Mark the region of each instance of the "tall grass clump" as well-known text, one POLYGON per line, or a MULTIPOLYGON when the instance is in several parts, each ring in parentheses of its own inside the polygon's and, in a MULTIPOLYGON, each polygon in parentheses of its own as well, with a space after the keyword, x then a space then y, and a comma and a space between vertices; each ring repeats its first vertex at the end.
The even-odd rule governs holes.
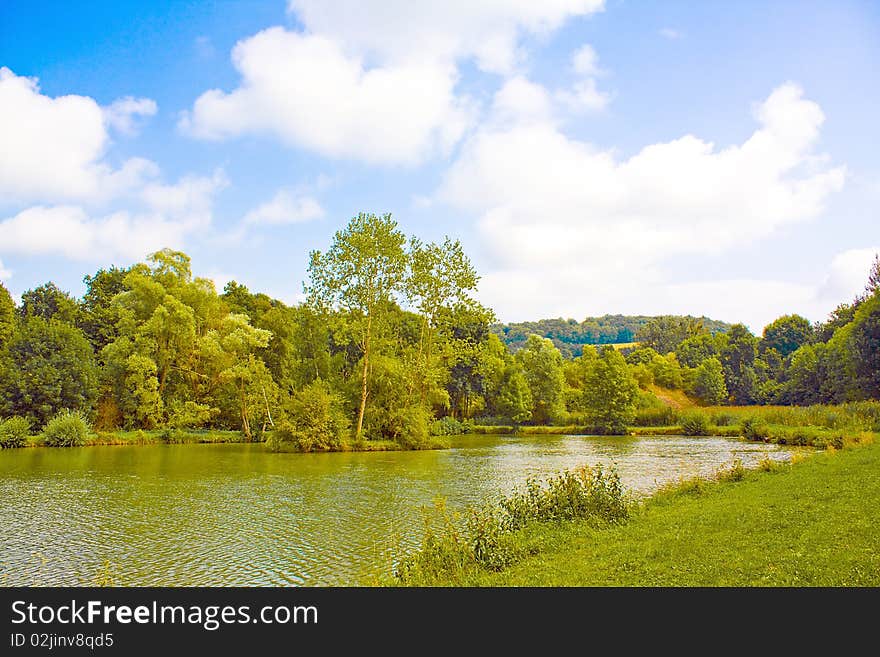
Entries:
POLYGON ((85 444, 91 427, 87 417, 80 411, 63 410, 56 415, 45 425, 43 432, 43 440, 45 445, 55 447, 66 447, 81 446, 85 444))
POLYGON ((657 407, 638 408, 631 426, 672 426, 677 424, 678 420, 678 412, 670 406, 665 405, 657 407))
POLYGON ((430 434, 434 436, 452 436, 472 433, 473 429, 473 424, 469 421, 462 422, 451 416, 446 416, 432 422, 430 428, 430 434))
POLYGON ((30 422, 26 418, 19 416, 14 416, 0 422, 0 449, 19 448, 25 446, 28 437, 30 433, 30 422))
POLYGON ((705 436, 710 433, 708 417, 703 412, 690 412, 682 417, 680 425, 684 435, 691 436, 705 436))
POLYGON ((443 501, 436 503, 433 515, 426 515, 424 536, 420 548, 400 561, 394 572, 397 583, 411 585, 428 585, 439 582, 462 583, 481 571, 497 571, 515 562, 520 554, 511 537, 515 532, 533 523, 544 522, 559 522, 583 519, 614 523, 625 522, 629 513, 628 501, 616 470, 597 467, 563 472, 543 484, 535 479, 529 479, 524 489, 515 491, 495 504, 478 509, 469 509, 464 518, 449 513, 443 501))

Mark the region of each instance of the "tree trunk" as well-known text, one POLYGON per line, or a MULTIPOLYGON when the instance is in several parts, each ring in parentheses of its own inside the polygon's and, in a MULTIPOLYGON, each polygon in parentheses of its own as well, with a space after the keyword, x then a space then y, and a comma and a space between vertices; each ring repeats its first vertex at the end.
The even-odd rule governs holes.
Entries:
POLYGON ((246 394, 244 380, 242 380, 240 390, 241 396, 242 429, 248 442, 250 442, 252 438, 247 415, 247 409, 246 394))
POLYGON ((364 349, 364 361, 362 377, 362 388, 360 405, 355 438, 358 442, 361 438, 363 421, 368 388, 368 363, 370 347, 371 329, 371 314, 368 314, 366 335, 364 349))

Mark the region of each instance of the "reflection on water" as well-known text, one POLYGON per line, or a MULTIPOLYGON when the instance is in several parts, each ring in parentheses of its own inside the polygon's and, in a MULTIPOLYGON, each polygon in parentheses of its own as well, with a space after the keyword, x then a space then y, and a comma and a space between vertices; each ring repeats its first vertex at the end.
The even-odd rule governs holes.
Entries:
POLYGON ((0 450, 0 585, 88 585, 101 566, 109 561, 120 583, 128 585, 287 585, 354 584, 391 566, 391 556, 419 542, 423 507, 444 496, 452 509, 487 501, 522 484, 531 475, 542 478, 578 465, 615 464, 627 489, 643 495, 677 478, 712 474, 719 466, 739 457, 748 468, 768 452, 775 459, 786 459, 790 453, 781 448, 722 438, 652 437, 460 437, 454 449, 440 451, 312 454, 271 454, 260 445, 187 445, 0 450))

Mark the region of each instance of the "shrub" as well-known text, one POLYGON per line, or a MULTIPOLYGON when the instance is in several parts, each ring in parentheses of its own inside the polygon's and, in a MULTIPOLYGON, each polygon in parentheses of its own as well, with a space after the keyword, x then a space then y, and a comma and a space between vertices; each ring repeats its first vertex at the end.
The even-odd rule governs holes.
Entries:
POLYGON ((743 480, 746 474, 746 470, 741 460, 736 458, 730 466, 720 468, 717 473, 716 477, 718 481, 726 481, 730 482, 743 480))
POLYGON ((681 426, 683 434, 689 436, 704 436, 709 434, 709 424, 708 419, 704 413, 694 412, 684 416, 681 421, 681 426))
POLYGON ((745 439, 755 441, 765 441, 769 435, 768 427, 757 417, 748 417, 743 419, 741 426, 741 433, 745 439))
POLYGON ((19 416, 13 416, 0 423, 0 449, 19 448, 25 445, 30 432, 30 422, 26 418, 19 416))
POLYGON ((55 415, 46 425, 43 431, 44 445, 58 447, 67 447, 84 445, 91 428, 87 419, 81 411, 73 411, 65 410, 55 415))
POLYGON ((659 407, 637 409, 633 422, 633 426, 671 426, 676 424, 678 420, 678 413, 670 406, 663 405, 659 407))
POLYGON ((564 472, 550 479, 543 485, 533 478, 528 481, 524 490, 516 491, 495 505, 478 510, 470 509, 464 523, 458 522, 456 516, 449 514, 443 501, 435 503, 434 516, 425 515, 425 532, 420 549, 403 558, 394 570, 398 583, 422 585, 467 581, 469 574, 481 570, 499 570, 514 562, 519 557, 509 537, 513 532, 533 522, 562 521, 578 519, 593 519, 615 522, 626 521, 629 509, 617 472, 596 467, 564 472), (439 518, 439 532, 436 528, 435 518, 439 518))
POLYGON ((427 447, 429 443, 429 426, 432 415, 428 409, 416 405, 404 409, 400 412, 397 432, 393 439, 403 447, 409 449, 419 449, 427 447))
POLYGON ((450 416, 446 416, 431 423, 430 434, 434 436, 452 436, 467 433, 465 424, 450 416))
POLYGON ((318 380, 298 391, 293 397, 287 410, 287 418, 279 423, 273 431, 267 433, 266 446, 273 451, 334 451, 342 449, 349 426, 348 420, 343 410, 341 401, 337 395, 331 392, 327 384, 318 380))

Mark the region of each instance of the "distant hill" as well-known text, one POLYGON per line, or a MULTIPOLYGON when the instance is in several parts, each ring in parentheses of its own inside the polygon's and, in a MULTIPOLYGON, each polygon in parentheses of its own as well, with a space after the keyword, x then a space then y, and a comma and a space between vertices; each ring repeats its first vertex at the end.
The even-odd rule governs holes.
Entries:
MULTIPOLYGON (((582 353, 584 345, 597 345, 633 342, 638 329, 656 317, 648 316, 605 315, 600 317, 588 317, 582 323, 572 319, 547 319, 535 321, 492 325, 491 330, 514 352, 523 346, 530 334, 536 334, 551 339, 566 358, 577 357, 582 353)), ((732 325, 705 317, 697 318, 686 316, 692 319, 699 319, 711 333, 726 332, 732 325)))

